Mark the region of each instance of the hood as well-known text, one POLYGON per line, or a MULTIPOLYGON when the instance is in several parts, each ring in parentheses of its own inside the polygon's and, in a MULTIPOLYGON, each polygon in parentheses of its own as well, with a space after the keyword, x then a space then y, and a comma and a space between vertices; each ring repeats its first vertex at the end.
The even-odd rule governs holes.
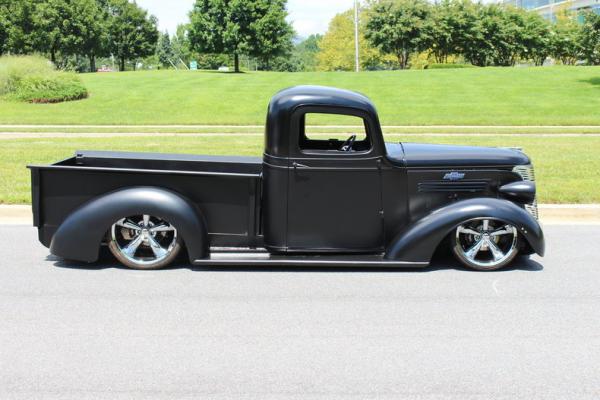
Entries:
POLYGON ((387 156, 392 161, 396 163, 400 163, 408 167, 449 167, 494 166, 509 166, 529 164, 530 160, 525 154, 517 150, 503 148, 449 145, 409 143, 396 144, 386 143, 387 156))

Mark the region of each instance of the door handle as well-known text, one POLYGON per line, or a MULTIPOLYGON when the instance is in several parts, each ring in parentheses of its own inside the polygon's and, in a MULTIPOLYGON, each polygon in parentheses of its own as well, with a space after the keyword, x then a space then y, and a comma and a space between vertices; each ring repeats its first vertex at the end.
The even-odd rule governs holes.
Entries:
POLYGON ((295 162, 292 163, 294 164, 292 164, 294 168, 294 169, 301 168, 310 168, 309 166, 295 162))

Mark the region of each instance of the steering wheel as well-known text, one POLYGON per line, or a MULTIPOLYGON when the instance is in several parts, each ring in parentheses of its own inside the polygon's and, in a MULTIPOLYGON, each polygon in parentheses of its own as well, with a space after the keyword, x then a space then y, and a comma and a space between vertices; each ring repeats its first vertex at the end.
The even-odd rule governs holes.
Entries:
POLYGON ((348 152, 352 151, 354 143, 355 143, 356 139, 356 135, 351 135, 343 144, 340 148, 340 151, 348 152))

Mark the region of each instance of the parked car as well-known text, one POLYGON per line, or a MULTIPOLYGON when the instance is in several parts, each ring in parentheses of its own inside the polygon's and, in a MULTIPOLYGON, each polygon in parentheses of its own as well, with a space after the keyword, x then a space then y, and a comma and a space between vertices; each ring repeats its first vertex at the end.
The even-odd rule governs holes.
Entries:
POLYGON ((460 263, 477 270, 494 270, 510 264, 518 254, 544 254, 544 237, 537 219, 534 171, 529 157, 515 149, 405 143, 385 143, 375 107, 367 97, 354 92, 325 87, 301 86, 281 91, 273 97, 268 108, 264 154, 262 158, 88 151, 78 151, 75 156, 51 165, 31 166, 34 223, 39 229, 39 239, 56 257, 93 263, 98 259, 100 247, 105 244, 120 263, 135 269, 154 269, 168 266, 185 250, 192 265, 290 265, 426 267, 437 249, 446 242, 460 263), (345 140, 324 138, 308 133, 306 121, 313 114, 351 115, 361 121, 361 128, 345 140))

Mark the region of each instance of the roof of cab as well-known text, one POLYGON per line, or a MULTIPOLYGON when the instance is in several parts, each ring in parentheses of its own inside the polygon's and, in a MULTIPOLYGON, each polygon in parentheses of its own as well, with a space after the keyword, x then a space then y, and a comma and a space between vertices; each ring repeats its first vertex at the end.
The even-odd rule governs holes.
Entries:
POLYGON ((348 90, 322 86, 297 86, 282 90, 273 97, 270 104, 270 110, 276 112, 291 112, 297 107, 301 105, 321 105, 333 107, 346 107, 355 108, 367 111, 374 110, 373 104, 369 98, 359 93, 348 90))
POLYGON ((324 107, 323 112, 328 108, 346 108, 358 110, 376 117, 376 109, 369 98, 359 93, 347 90, 322 86, 298 86, 280 90, 271 100, 268 110, 266 129, 265 154, 282 157, 288 155, 291 131, 290 126, 291 116, 296 109, 301 106, 324 107))

